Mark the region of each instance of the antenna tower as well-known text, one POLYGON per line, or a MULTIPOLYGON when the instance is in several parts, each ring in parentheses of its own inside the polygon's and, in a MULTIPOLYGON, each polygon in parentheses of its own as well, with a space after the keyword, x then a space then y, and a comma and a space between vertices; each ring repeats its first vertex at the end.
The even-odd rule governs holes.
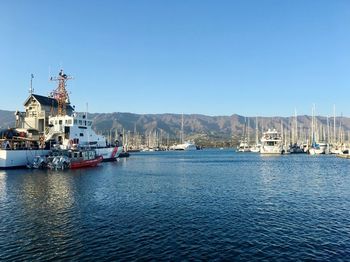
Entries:
POLYGON ((58 82, 58 86, 51 94, 52 97, 57 100, 58 104, 58 116, 62 116, 66 115, 66 105, 70 103, 69 96, 66 87, 66 82, 71 79, 73 78, 63 73, 63 70, 61 70, 58 76, 59 77, 51 77, 50 80, 52 81, 56 81, 58 82))

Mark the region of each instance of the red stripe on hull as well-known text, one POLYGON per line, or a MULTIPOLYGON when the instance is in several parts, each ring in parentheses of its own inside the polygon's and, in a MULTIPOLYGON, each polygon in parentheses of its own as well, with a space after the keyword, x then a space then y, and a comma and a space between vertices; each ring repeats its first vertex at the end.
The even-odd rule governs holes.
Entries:
POLYGON ((80 162, 72 162, 70 168, 73 169, 88 167, 93 167, 102 162, 103 158, 104 157, 100 156, 95 159, 79 161, 80 162))

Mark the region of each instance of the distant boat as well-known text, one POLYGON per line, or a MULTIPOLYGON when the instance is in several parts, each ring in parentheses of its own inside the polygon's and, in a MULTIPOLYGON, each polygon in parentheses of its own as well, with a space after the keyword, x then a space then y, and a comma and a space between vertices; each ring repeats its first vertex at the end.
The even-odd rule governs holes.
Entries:
POLYGON ((309 150, 309 154, 312 155, 329 154, 330 150, 329 149, 329 145, 328 143, 320 142, 315 142, 319 139, 316 138, 317 129, 317 125, 315 115, 315 105, 313 105, 312 112, 312 120, 311 124, 312 136, 312 141, 311 146, 309 150))
POLYGON ((262 144, 260 149, 260 153, 263 154, 284 154, 285 150, 283 149, 283 145, 282 138, 280 133, 274 129, 273 130, 269 129, 268 130, 268 131, 263 133, 263 135, 261 139, 262 144))
POLYGON ((256 116, 256 132, 255 130, 256 139, 255 146, 254 144, 251 148, 250 146, 250 151, 254 153, 258 153, 260 152, 261 144, 259 143, 258 130, 258 119, 256 116))
POLYGON ((324 143, 313 143, 310 149, 309 150, 309 154, 312 155, 328 154, 329 152, 329 148, 328 144, 324 143))
POLYGON ((237 152, 250 152, 249 139, 249 118, 248 121, 248 127, 247 125, 247 121, 245 118, 245 123, 244 125, 242 137, 239 146, 237 148, 237 152))
POLYGON ((176 144, 170 147, 170 150, 176 150, 180 151, 185 150, 187 151, 192 150, 197 150, 197 149, 196 145, 193 142, 187 141, 181 144, 176 144))
POLYGON ((335 155, 338 157, 343 158, 350 159, 350 151, 345 152, 347 153, 343 153, 343 152, 335 155))
POLYGON ((303 147, 302 147, 296 143, 292 144, 289 147, 289 152, 292 154, 306 153, 303 147))
POLYGON ((180 142, 181 140, 180 144, 175 144, 169 147, 169 150, 186 151, 195 150, 199 149, 195 144, 193 141, 184 141, 184 120, 183 115, 182 113, 181 125, 180 142))
POLYGON ((243 141, 242 139, 238 147, 237 148, 237 152, 249 152, 251 151, 248 143, 247 140, 244 139, 243 141))

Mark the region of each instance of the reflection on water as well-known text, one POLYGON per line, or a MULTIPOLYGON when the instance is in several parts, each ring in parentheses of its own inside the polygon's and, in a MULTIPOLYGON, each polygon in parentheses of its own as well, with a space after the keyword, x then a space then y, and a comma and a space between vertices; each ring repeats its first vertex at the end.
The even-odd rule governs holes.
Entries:
POLYGON ((0 201, 5 202, 6 194, 7 193, 6 190, 6 177, 7 179, 6 172, 1 170, 0 171, 0 201))
POLYGON ((350 161, 329 156, 314 158, 305 155, 293 156, 263 157, 258 154, 236 154, 231 151, 204 150, 197 152, 153 152, 136 154, 114 163, 106 163, 96 168, 59 172, 32 170, 20 170, 0 171, 0 253, 3 260, 133 260, 137 258, 148 260, 265 260, 312 260, 319 259, 323 260, 350 259, 348 250, 350 241, 350 177, 348 173, 350 161))

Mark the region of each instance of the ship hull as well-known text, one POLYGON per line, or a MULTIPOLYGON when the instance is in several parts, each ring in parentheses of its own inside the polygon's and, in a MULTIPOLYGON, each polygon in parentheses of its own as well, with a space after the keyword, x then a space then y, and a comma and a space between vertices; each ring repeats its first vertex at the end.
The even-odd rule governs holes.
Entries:
POLYGON ((114 161, 118 158, 120 153, 122 152, 123 148, 124 147, 120 146, 118 147, 112 147, 100 148, 96 148, 96 153, 97 155, 101 155, 103 158, 102 162, 114 161))
POLYGON ((33 163, 34 157, 40 155, 45 155, 49 153, 49 150, 0 150, 0 169, 22 168, 27 166, 29 164, 33 163))

